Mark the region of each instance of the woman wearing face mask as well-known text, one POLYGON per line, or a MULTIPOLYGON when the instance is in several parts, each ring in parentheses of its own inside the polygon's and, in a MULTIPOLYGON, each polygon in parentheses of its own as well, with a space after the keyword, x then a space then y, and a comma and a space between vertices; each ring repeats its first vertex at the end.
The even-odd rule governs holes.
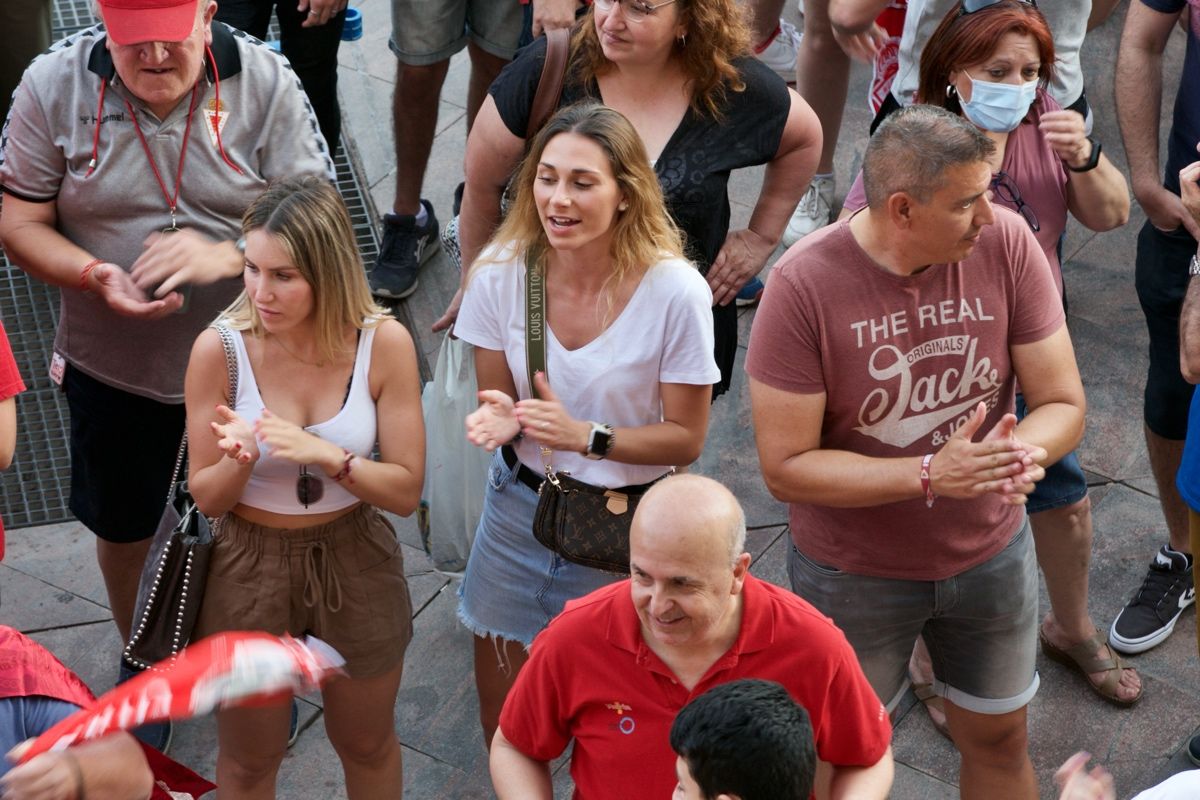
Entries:
MULTIPOLYGON (((1025 0, 967 0, 950 11, 933 34, 921 56, 917 101, 941 106, 970 120, 998 145, 993 160, 992 202, 1021 214, 1043 249, 1061 293, 1063 289, 1059 248, 1069 212, 1090 230, 1105 231, 1125 224, 1131 205, 1125 179, 1101 151, 1100 143, 1086 135, 1082 115, 1063 109, 1044 91, 1053 74, 1055 56, 1052 34, 1036 5, 1025 0)), ((1092 622, 1087 606, 1087 567, 1090 557, 1092 529, 1086 481, 1074 452, 1049 468, 1027 503, 1039 562, 1045 575, 1052 608, 1041 625, 1040 640, 1046 655, 1085 675, 1092 689, 1111 703, 1128 706, 1140 699, 1141 683, 1136 671, 1125 667, 1092 622)), ((923 646, 918 647, 913 672, 914 686, 941 730, 940 699, 932 694, 923 646)), ((866 205, 860 177, 845 201, 843 217, 866 205)), ((1026 409, 1018 393, 1018 415, 1026 409)))

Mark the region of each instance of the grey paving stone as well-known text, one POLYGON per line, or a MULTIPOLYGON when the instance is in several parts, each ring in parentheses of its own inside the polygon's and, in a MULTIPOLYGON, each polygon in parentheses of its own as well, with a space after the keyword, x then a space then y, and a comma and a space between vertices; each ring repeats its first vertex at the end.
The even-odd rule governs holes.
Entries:
POLYGON ((102 622, 33 632, 29 635, 49 650, 82 679, 96 695, 100 695, 112 688, 117 676, 119 656, 122 645, 115 626, 110 620, 102 622))
POLYGON ((443 762, 465 769, 483 756, 484 748, 478 720, 478 704, 474 682, 472 636, 457 622, 455 585, 451 584, 416 618, 414 639, 406 655, 405 672, 397 704, 397 732, 404 743, 443 762))
POLYGON ((107 608, 66 590, 55 587, 7 565, 0 565, 0 623, 25 631, 50 629, 67 625, 111 620, 111 613, 107 608))
POLYGON ((94 535, 79 523, 72 522, 8 531, 5 560, 6 565, 45 582, 50 585, 70 592, 107 608, 107 596, 96 560, 94 535))
POLYGON ((786 507, 769 495, 762 478, 753 435, 747 380, 744 370, 745 349, 740 347, 735 363, 733 381, 730 390, 713 404, 710 416, 708 436, 702 456, 692 467, 693 471, 719 480, 731 489, 743 506, 748 526, 755 527, 784 524, 787 520, 786 507))
POLYGON ((750 570, 757 578, 785 588, 790 588, 790 583, 787 576, 786 563, 788 550, 791 546, 791 541, 787 526, 783 526, 779 535, 753 563, 750 570))
POLYGON ((959 797, 956 786, 924 773, 900 762, 896 766, 894 782, 889 797, 893 800, 952 800, 959 797))

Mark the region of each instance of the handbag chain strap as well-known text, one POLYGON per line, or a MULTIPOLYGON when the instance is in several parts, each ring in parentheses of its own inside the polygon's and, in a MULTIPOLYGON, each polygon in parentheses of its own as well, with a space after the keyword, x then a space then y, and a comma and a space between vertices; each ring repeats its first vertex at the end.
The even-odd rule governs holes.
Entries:
MULTIPOLYGON (((232 406, 236 401, 238 376, 237 355, 232 330, 222 324, 215 326, 221 340, 225 357, 230 389, 229 401, 232 406)), ((173 470, 167 502, 172 502, 175 492, 175 488, 179 482, 187 456, 188 446, 187 430, 185 425, 173 470)))
MULTIPOLYGON (((526 352, 527 374, 531 395, 541 400, 533 377, 538 371, 547 376, 545 334, 546 325, 545 304, 545 277, 543 271, 533 264, 527 252, 525 259, 526 276, 525 287, 526 313, 526 352)), ((540 453, 546 477, 556 488, 560 484, 549 460, 552 451, 544 445, 539 445, 540 453)))

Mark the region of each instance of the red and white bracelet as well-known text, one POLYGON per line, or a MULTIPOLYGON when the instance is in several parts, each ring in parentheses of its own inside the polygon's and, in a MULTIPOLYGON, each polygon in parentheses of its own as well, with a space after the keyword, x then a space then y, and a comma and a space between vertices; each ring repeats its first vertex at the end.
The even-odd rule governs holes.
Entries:
POLYGON ((922 460, 920 476, 922 489, 925 495, 925 499, 927 507, 931 508, 934 504, 936 497, 932 489, 931 474, 930 466, 935 454, 931 453, 925 455, 922 460))

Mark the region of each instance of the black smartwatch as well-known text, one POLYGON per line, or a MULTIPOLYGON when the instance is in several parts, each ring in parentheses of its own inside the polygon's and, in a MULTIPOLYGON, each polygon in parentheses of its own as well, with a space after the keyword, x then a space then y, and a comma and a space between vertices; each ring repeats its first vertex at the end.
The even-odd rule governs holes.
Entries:
POLYGON ((1083 166, 1075 167, 1064 161, 1064 165, 1069 171, 1077 173, 1087 172, 1095 169, 1098 165, 1102 149, 1101 143, 1089 135, 1087 139, 1092 145, 1091 154, 1089 159, 1083 166))
POLYGON ((587 458, 595 460, 604 459, 611 452, 615 439, 614 429, 611 425, 604 423, 590 422, 591 427, 586 450, 584 454, 587 458))

